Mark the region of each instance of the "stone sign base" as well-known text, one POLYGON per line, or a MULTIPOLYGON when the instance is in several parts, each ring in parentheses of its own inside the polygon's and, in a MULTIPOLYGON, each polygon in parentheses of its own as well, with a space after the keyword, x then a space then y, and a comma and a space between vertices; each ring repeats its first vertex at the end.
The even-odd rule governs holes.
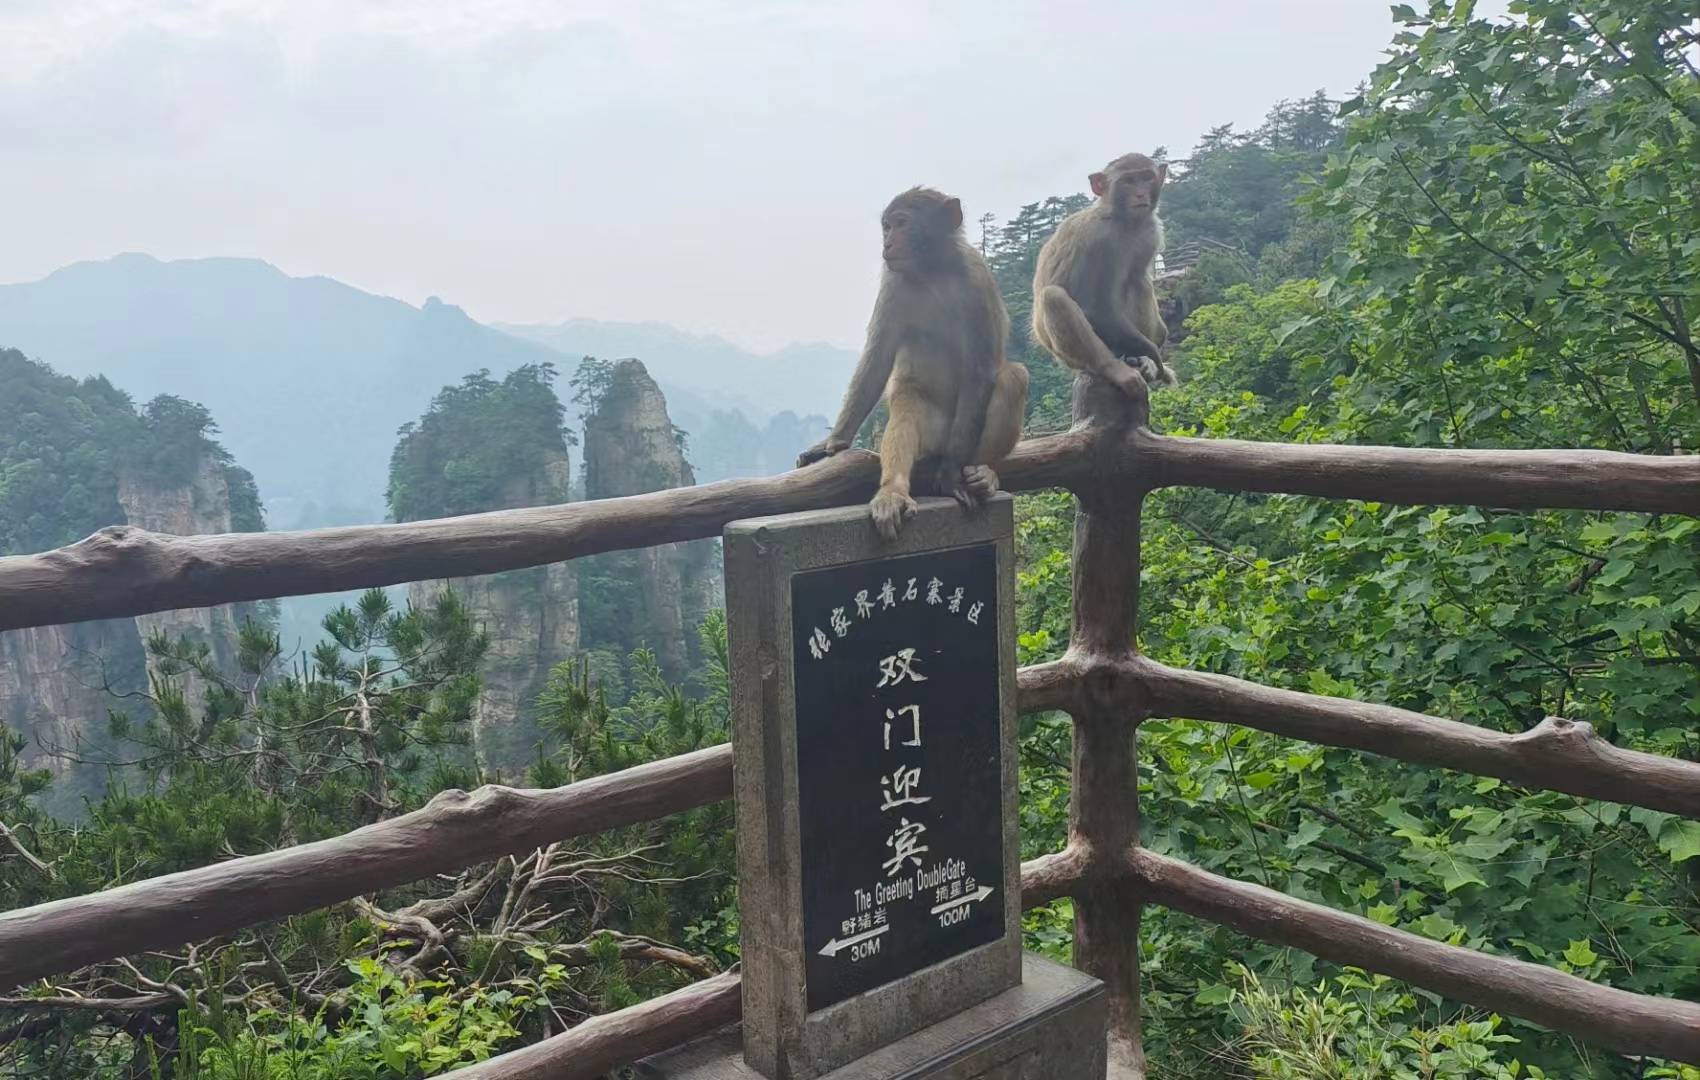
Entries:
MULTIPOLYGON (((821 1080, 1103 1080, 1106 1074, 1106 997, 1101 983, 1074 970, 1030 953, 1023 955, 1023 983, 825 1075, 821 1080)), ((735 1027, 637 1063, 634 1074, 641 1080, 769 1080, 743 1062, 740 1031, 735 1027)))

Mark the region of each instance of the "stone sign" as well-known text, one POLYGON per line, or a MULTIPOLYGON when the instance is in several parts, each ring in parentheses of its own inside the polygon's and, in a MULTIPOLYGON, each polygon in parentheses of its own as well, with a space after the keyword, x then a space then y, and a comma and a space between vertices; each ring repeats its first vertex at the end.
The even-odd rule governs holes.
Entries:
POLYGON ((743 1050, 748 1065, 774 1080, 810 1080, 1005 991, 1021 980, 1015 755, 1012 502, 1006 495, 974 515, 945 500, 928 500, 892 544, 878 538, 863 506, 732 523, 725 532, 728 625, 732 659, 744 1001, 743 1050))
POLYGON ((1002 780, 999 717, 997 544, 987 543, 800 573, 792 579, 792 633, 806 991, 811 1012, 1000 938, 1004 934, 1002 780))

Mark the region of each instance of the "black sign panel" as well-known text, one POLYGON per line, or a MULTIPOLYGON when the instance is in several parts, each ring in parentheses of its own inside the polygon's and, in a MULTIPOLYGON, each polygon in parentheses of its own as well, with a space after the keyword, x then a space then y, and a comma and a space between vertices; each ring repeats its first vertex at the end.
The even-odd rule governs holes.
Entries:
POLYGON ((996 545, 986 544, 795 574, 792 595, 807 1006, 813 1012, 1004 936, 1004 916, 996 545))

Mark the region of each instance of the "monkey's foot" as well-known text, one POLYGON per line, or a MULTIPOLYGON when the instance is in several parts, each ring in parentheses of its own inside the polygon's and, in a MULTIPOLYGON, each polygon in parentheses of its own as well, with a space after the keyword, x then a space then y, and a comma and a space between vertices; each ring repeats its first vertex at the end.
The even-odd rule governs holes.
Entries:
POLYGON ((1140 372, 1138 361, 1129 359, 1124 361, 1123 365, 1112 369, 1109 373, 1111 382, 1133 401, 1141 401, 1149 399, 1149 384, 1140 372))
POLYGON ((994 469, 985 465, 969 465, 962 470, 963 488, 969 500, 958 499, 966 506, 976 507, 991 499, 999 490, 999 481, 994 469))
POLYGON ((903 523, 917 511, 917 504, 907 494, 883 488, 874 497, 870 503, 870 511, 875 527, 886 540, 895 539, 903 523))
POLYGON ((967 485, 968 469, 948 459, 940 459, 934 474, 929 493, 951 497, 966 509, 973 509, 978 505, 978 501, 967 485))

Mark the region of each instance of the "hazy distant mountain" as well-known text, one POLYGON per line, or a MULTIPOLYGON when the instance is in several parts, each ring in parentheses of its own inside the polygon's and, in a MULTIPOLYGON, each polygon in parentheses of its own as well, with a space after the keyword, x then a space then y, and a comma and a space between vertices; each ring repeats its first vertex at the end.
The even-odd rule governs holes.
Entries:
POLYGON ((418 416, 441 387, 482 366, 502 373, 524 363, 560 359, 554 352, 480 325, 451 305, 429 300, 422 309, 320 277, 294 278, 261 261, 223 258, 163 262, 143 254, 65 267, 39 282, 0 286, 0 340, 73 376, 101 374, 139 399, 167 392, 206 404, 221 425, 220 439, 254 474, 277 527, 381 520, 388 463, 399 425, 418 416))
POLYGON ((555 327, 516 328, 529 340, 480 324, 456 307, 433 298, 420 308, 321 277, 293 278, 262 261, 229 258, 165 261, 130 253, 100 262, 75 263, 31 284, 0 285, 0 347, 12 346, 70 376, 102 374, 141 401, 168 392, 206 405, 221 424, 220 441, 254 474, 274 529, 382 520, 388 463, 399 425, 418 417, 441 388, 482 367, 500 376, 521 364, 549 360, 568 378, 582 355, 642 358, 661 384, 677 422, 707 425, 714 411, 738 408, 758 426, 783 409, 824 413, 834 410, 853 359, 826 346, 798 346, 770 356, 756 356, 717 339, 685 334, 660 324, 623 325, 577 320, 555 327))
POLYGON ((690 429, 680 418, 696 411, 677 392, 688 391, 715 409, 737 408, 755 423, 787 409, 800 414, 834 415, 856 361, 854 353, 826 344, 793 344, 771 354, 757 354, 714 336, 691 334, 662 323, 620 323, 577 318, 553 325, 495 323, 498 328, 573 356, 638 357, 663 388, 676 421, 690 429))

